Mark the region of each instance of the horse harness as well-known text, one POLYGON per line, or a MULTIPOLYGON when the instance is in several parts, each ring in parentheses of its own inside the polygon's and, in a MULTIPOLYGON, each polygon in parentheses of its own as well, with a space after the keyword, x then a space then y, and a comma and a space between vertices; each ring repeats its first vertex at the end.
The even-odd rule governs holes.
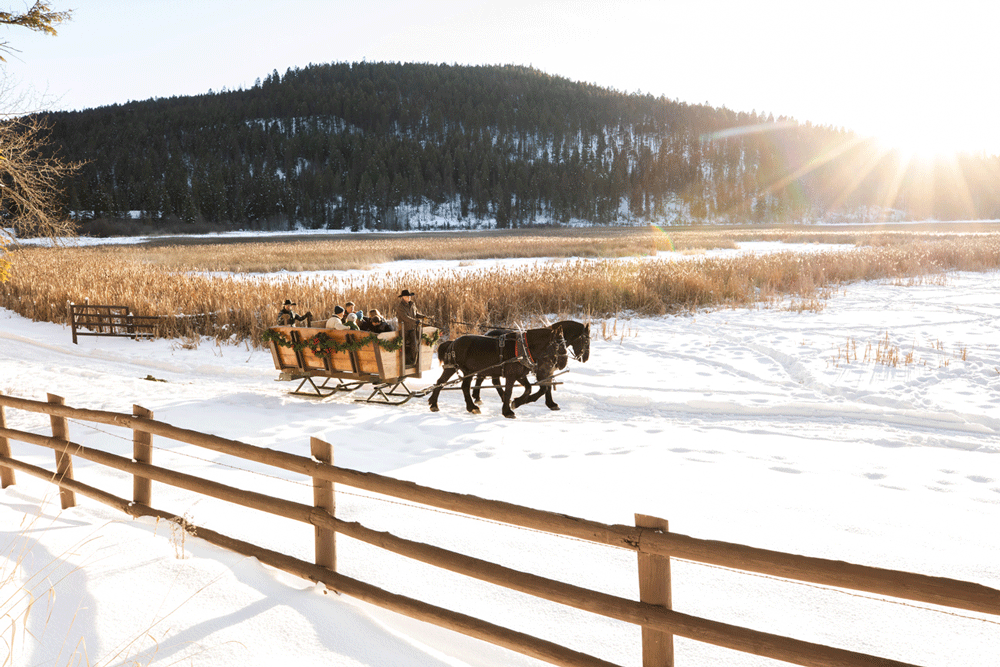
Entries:
POLYGON ((525 330, 502 333, 498 338, 498 355, 503 360, 503 352, 508 340, 513 338, 514 346, 514 360, 519 362, 526 367, 531 372, 538 366, 531 354, 530 348, 527 343, 525 330))
POLYGON ((447 348, 440 351, 444 354, 440 354, 442 365, 447 368, 456 368, 458 367, 455 349, 453 344, 449 344, 447 348))
MULTIPOLYGON (((512 331, 503 333, 497 338, 498 345, 497 352, 500 363, 477 372, 481 373, 485 370, 492 370, 513 361, 517 361, 526 367, 529 371, 533 371, 537 365, 532 356, 530 348, 527 343, 525 331, 512 331), (514 344, 514 359, 504 359, 504 349, 510 339, 514 344)), ((459 368, 455 347, 451 345, 444 349, 441 358, 442 365, 446 367, 459 368)))

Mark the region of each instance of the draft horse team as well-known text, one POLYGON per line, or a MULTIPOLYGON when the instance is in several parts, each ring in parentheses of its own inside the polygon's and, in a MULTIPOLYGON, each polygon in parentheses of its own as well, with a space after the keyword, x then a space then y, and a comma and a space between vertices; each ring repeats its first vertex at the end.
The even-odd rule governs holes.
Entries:
POLYGON ((404 302, 396 310, 399 329, 381 332, 356 326, 349 331, 337 314, 321 328, 310 327, 311 313, 298 317, 289 309, 296 304, 287 299, 281 314, 286 320, 265 332, 264 338, 270 345, 275 368, 282 372, 278 380, 298 380, 301 384, 291 393, 320 398, 355 389, 370 383, 374 389, 365 402, 399 405, 415 397, 429 395, 430 411, 438 411, 438 399, 442 390, 459 381, 469 413, 479 413, 480 391, 485 378, 490 378, 503 403, 502 414, 508 418, 515 418, 514 409, 544 396, 546 406, 552 411, 560 408, 553 398, 554 377, 567 366, 571 351, 576 360, 586 362, 590 355, 590 325, 570 320, 560 321, 553 325, 525 330, 495 329, 484 335, 464 335, 439 344, 437 353, 444 369, 437 383, 420 391, 409 390, 404 381, 429 369, 439 330, 422 324, 426 316, 416 311, 409 298, 414 294, 405 289, 399 296, 404 302), (512 395, 516 383, 525 389, 516 399, 512 395), (535 392, 528 376, 534 376, 535 392), (295 327, 304 320, 306 327, 295 327))
POLYGON ((575 359, 585 363, 589 357, 590 325, 568 320, 550 326, 522 331, 494 330, 484 335, 464 335, 438 345, 438 356, 444 369, 429 398, 430 411, 438 411, 438 398, 442 389, 457 372, 462 376, 461 386, 468 413, 477 413, 481 386, 486 377, 490 377, 503 403, 503 415, 508 418, 515 418, 514 408, 533 401, 544 395, 546 406, 553 410, 560 409, 552 397, 554 374, 567 366, 570 348, 575 359), (515 382, 525 387, 523 393, 511 401, 515 382), (533 374, 540 389, 532 395, 532 386, 528 379, 528 374, 533 374), (473 379, 477 383, 473 392, 473 379))

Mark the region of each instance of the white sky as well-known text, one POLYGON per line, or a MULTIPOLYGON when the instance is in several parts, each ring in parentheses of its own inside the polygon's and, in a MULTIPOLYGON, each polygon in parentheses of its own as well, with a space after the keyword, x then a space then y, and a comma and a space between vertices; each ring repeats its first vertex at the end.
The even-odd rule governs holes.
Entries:
MULTIPOLYGON (((481 0, 429 0, 424 2, 313 0, 170 0, 51 0, 55 9, 73 9, 73 18, 54 39, 15 28, 0 29, 0 37, 21 51, 9 57, 5 72, 20 84, 47 95, 47 107, 69 109, 251 86, 272 71, 316 63, 359 60, 469 64, 528 64, 552 74, 628 92, 641 92, 741 111, 762 111, 876 135, 915 149, 958 148, 1000 154, 1000 94, 994 84, 995 28, 1000 22, 1000 5, 979 0, 938 1, 848 0, 832 3, 773 0, 751 2, 728 0, 515 0, 491 3, 481 0)), ((28 0, 9 0, 3 7, 21 8, 28 0)))

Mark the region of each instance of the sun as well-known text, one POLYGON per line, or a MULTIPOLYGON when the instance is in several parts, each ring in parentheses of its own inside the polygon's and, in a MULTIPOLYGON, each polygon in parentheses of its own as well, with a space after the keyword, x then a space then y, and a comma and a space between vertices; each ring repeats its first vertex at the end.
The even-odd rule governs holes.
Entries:
POLYGON ((896 151, 905 162, 926 163, 947 160, 952 160, 961 153, 975 153, 983 150, 977 146, 977 137, 952 122, 942 121, 938 123, 927 122, 918 125, 902 123, 879 132, 879 140, 886 149, 896 151))

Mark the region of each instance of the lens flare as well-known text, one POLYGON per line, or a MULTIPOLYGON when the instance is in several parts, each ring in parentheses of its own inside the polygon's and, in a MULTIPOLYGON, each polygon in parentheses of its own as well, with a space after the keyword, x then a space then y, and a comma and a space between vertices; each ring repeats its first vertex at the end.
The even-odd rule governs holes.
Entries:
POLYGON ((661 227, 651 223, 650 226, 651 230, 658 233, 663 236, 663 238, 666 242, 668 250, 675 253, 676 249, 672 240, 664 229, 661 228, 661 227))

